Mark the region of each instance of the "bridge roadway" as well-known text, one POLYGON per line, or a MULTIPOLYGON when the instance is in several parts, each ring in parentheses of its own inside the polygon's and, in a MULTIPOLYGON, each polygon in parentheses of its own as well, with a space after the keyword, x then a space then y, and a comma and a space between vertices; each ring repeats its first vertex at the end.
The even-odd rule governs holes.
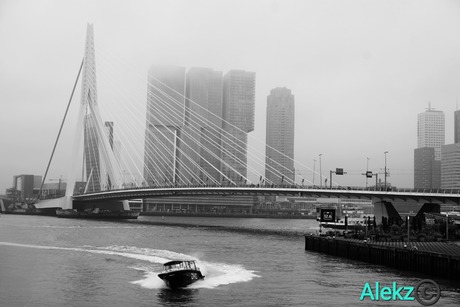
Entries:
POLYGON ((125 200, 141 198, 149 198, 173 196, 226 195, 282 196, 322 197, 337 198, 370 199, 376 201, 405 201, 412 200, 421 203, 434 203, 454 205, 460 205, 460 189, 436 189, 432 190, 400 189, 377 190, 368 188, 345 187, 322 188, 314 186, 310 187, 298 186, 270 186, 242 185, 240 186, 175 186, 153 187, 128 188, 117 190, 106 190, 101 192, 73 195, 72 197, 74 201, 79 202, 99 201, 108 200, 125 200))

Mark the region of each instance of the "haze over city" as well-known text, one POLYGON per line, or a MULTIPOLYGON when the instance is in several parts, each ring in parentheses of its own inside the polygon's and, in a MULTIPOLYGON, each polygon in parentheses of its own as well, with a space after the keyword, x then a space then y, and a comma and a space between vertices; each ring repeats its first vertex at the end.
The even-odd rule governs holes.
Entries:
MULTIPOLYGON (((151 64, 166 64, 187 67, 207 67, 225 72, 234 68, 256 72, 256 109, 255 130, 249 134, 265 143, 265 115, 268 96, 272 88, 285 86, 294 93, 296 110, 295 137, 295 160, 313 169, 314 158, 318 172, 318 154, 322 154, 323 177, 338 166, 349 174, 333 180, 343 185, 365 185, 364 173, 369 160, 369 169, 381 172, 384 167, 384 152, 388 151, 387 160, 391 184, 400 187, 413 187, 413 157, 417 142, 417 114, 425 111, 430 102, 432 108, 444 111, 446 119, 446 144, 453 143, 453 113, 457 108, 460 80, 460 46, 455 29, 460 29, 460 4, 455 1, 136 1, 113 2, 109 1, 6 1, 0 2, 0 38, 2 42, 0 62, 1 139, 3 148, 0 161, 0 194, 10 187, 14 175, 21 174, 43 175, 83 55, 87 22, 94 24, 98 81, 99 104, 110 104, 112 87, 121 86, 133 92, 133 97, 144 97, 135 103, 145 107, 147 72, 151 64), (126 67, 145 79, 122 79, 126 67), (121 73, 106 80, 102 79, 115 72, 121 73), (110 86, 112 80, 121 82, 110 86), (112 60, 123 59, 123 63, 112 60)), ((48 178, 57 178, 66 174, 76 114, 73 107, 48 178)), ((312 170, 302 168, 296 170, 308 177, 312 170)), ((249 143, 263 151, 263 144, 249 143)), ((79 90, 72 105, 78 106, 79 90)))

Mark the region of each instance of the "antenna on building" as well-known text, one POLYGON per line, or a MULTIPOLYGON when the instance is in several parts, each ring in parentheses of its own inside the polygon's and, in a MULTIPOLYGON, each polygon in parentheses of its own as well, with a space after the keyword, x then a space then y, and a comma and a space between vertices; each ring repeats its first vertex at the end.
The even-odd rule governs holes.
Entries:
POLYGON ((428 106, 429 107, 425 110, 430 111, 434 110, 434 108, 431 108, 431 103, 429 100, 428 106))

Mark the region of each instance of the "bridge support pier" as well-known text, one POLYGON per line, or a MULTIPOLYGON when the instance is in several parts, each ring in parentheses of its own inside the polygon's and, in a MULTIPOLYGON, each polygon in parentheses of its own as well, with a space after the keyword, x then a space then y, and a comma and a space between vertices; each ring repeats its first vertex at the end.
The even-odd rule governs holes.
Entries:
MULTIPOLYGON (((388 201, 375 201, 374 204, 374 213, 377 223, 380 224, 382 220, 382 217, 391 218, 395 221, 398 220, 402 220, 400 215, 398 211, 397 211, 392 203, 388 201)), ((420 204, 422 203, 412 202, 411 205, 411 212, 417 212, 415 216, 420 217, 425 213, 440 213, 440 204, 434 203, 428 203, 420 204)))
POLYGON ((425 213, 440 213, 440 204, 434 203, 424 203, 420 210, 418 211, 417 216, 417 217, 421 216, 425 213))
POLYGON ((396 221, 401 219, 401 217, 391 202, 385 201, 377 201, 375 202, 374 203, 374 214, 377 224, 380 224, 382 221, 382 217, 391 218, 396 221))

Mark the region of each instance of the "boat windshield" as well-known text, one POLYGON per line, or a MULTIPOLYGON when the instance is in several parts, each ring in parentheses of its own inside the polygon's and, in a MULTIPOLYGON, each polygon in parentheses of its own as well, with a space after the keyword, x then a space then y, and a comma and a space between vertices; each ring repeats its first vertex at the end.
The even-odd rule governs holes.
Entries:
POLYGON ((196 266, 194 261, 182 261, 184 262, 179 262, 171 264, 164 265, 164 269, 165 271, 176 270, 189 269, 196 270, 196 266))

